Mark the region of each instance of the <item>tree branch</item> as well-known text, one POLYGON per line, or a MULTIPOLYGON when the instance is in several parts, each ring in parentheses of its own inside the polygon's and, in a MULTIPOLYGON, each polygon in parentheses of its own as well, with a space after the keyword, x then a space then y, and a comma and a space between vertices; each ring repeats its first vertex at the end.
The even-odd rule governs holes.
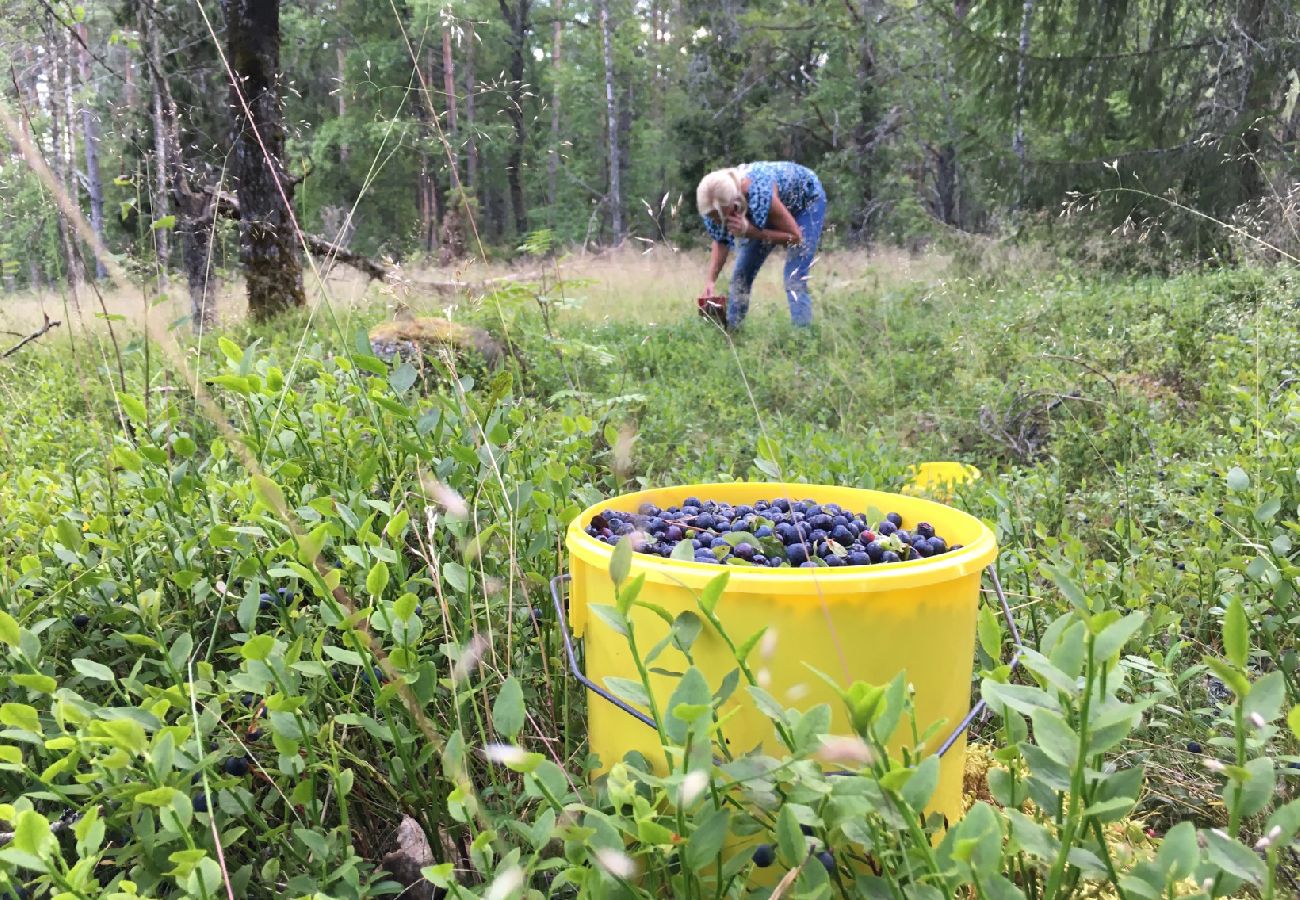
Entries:
POLYGON ((27 344, 38 339, 48 332, 52 329, 61 325, 61 320, 52 320, 45 314, 43 326, 39 329, 26 337, 18 343, 1 354, 0 359, 6 358, 16 353, 27 344))

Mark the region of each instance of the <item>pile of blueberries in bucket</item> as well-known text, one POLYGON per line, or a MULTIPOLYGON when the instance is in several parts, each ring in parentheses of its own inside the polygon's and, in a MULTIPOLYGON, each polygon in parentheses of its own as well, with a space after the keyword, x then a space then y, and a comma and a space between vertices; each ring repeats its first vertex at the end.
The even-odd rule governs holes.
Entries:
POLYGON ((627 534, 638 552, 683 561, 768 567, 833 567, 887 564, 932 557, 961 549, 962 544, 951 545, 926 522, 917 522, 909 531, 896 511, 881 515, 876 509, 857 514, 836 504, 780 498, 736 505, 689 497, 680 505, 662 509, 650 503, 642 504, 636 513, 606 510, 595 515, 585 529, 589 536, 613 546, 627 534))

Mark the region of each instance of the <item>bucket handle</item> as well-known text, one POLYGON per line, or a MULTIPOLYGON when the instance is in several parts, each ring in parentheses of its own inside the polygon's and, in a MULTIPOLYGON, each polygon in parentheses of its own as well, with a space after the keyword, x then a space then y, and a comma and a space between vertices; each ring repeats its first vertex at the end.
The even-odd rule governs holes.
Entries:
MULTIPOLYGON (((655 728, 656 724, 651 717, 627 703, 588 678, 579 666, 571 634, 568 627, 565 606, 562 596, 561 585, 571 580, 571 575, 566 573, 552 578, 550 582, 551 593, 572 676, 588 690, 622 710, 648 727, 655 728)), ((1010 670, 1016 670, 1025 646, 995 569, 990 564, 985 570, 992 582, 994 591, 1013 642, 1014 652, 1009 663, 1010 670)), ((944 740, 936 752, 941 758, 987 708, 986 700, 981 698, 971 709, 962 721, 944 740)))

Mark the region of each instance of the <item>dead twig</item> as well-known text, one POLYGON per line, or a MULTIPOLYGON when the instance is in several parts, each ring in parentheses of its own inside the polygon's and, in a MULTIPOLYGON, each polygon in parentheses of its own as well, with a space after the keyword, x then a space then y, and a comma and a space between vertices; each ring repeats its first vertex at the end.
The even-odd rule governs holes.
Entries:
POLYGON ((44 315, 44 323, 41 328, 24 338, 18 343, 1 354, 0 358, 6 358, 14 354, 27 344, 38 339, 48 332, 52 329, 61 325, 61 320, 51 320, 48 315, 44 315))

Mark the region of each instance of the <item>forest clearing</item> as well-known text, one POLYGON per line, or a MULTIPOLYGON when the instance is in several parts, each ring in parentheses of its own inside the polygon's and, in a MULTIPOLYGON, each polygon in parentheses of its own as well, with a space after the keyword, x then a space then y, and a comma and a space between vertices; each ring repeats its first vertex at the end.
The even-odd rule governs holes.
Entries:
POLYGON ((0 900, 36 898, 1025 898, 1280 898, 1300 896, 1300 335, 1296 144, 1300 16, 1285 4, 1004 0, 699 3, 670 0, 513 0, 418 3, 18 1, 5 4, 0 127, 0 900))

